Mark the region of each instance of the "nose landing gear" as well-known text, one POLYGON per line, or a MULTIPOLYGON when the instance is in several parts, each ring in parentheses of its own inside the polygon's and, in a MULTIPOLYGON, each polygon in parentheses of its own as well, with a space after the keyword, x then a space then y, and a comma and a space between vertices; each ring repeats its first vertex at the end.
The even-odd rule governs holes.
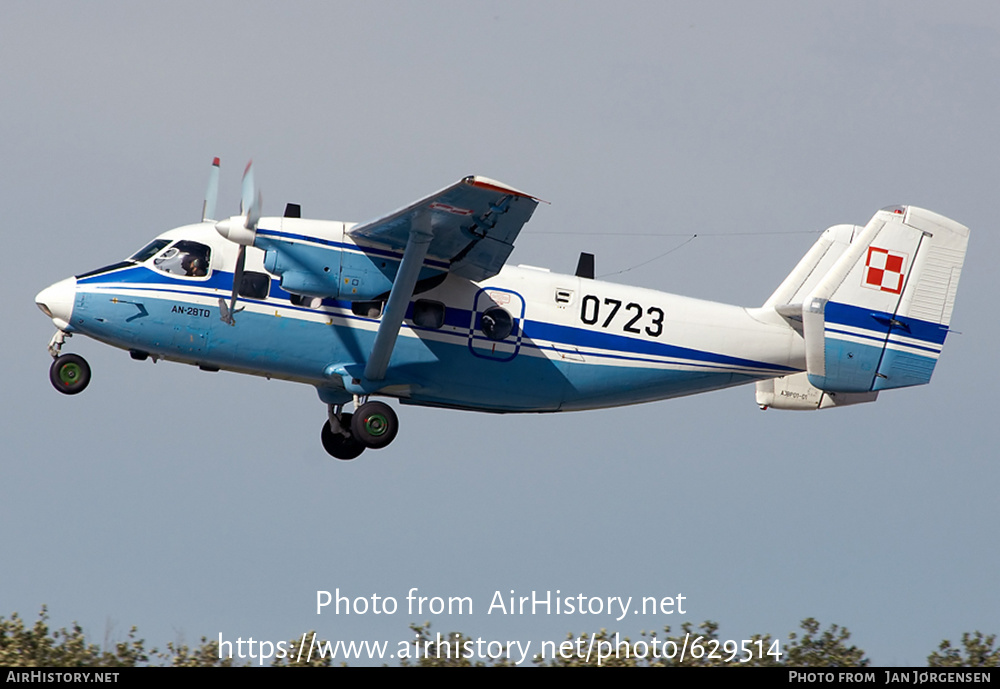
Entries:
POLYGON ((328 405, 330 419, 322 425, 321 440, 326 452, 337 459, 347 460, 356 459, 366 448, 375 449, 384 448, 392 442, 398 431, 398 418, 392 408, 381 402, 370 402, 363 398, 355 398, 355 413, 343 413, 343 405, 328 405))
POLYGON ((91 377, 91 370, 89 365, 83 357, 75 354, 61 354, 61 348, 69 334, 59 329, 48 344, 48 351, 54 360, 49 371, 50 381, 55 389, 63 394, 72 395, 82 392, 89 384, 91 377))

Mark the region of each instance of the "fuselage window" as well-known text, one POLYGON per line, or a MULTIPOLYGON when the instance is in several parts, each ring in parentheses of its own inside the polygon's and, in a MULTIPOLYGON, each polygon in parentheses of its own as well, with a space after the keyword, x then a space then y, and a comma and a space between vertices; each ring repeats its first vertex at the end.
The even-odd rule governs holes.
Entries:
POLYGON ((509 336, 513 328, 513 318, 506 310, 500 307, 492 307, 483 313, 481 319, 481 331, 490 339, 498 341, 503 340, 509 336))
POLYGON ((171 274, 199 278, 207 276, 210 268, 211 249, 207 246, 193 241, 182 240, 168 248, 152 261, 156 269, 171 274))
POLYGON ((250 271, 245 271, 242 277, 239 289, 239 295, 254 299, 265 299, 268 295, 270 283, 270 276, 265 273, 250 271))
POLYGON ((437 329, 441 328, 445 322, 445 304, 435 301, 419 299, 413 303, 412 322, 416 325, 421 327, 437 329))
POLYGON ((383 301, 353 301, 351 304, 351 310, 355 315, 366 318, 377 319, 381 317, 383 306, 383 301))

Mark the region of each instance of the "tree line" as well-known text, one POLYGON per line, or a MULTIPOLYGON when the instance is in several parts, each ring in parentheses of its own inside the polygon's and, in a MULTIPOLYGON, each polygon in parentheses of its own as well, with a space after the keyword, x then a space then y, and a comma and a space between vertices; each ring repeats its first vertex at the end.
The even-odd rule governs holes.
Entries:
MULTIPOLYGON (((770 635, 751 636, 751 646, 761 651, 742 663, 718 635, 719 624, 708 620, 696 628, 690 623, 683 624, 677 634, 666 626, 661 637, 657 632, 643 632, 637 641, 604 630, 592 635, 567 635, 567 642, 588 647, 602 642, 616 645, 615 657, 602 659, 601 665, 617 667, 768 666, 810 667, 867 667, 871 662, 865 651, 850 643, 849 629, 833 624, 824 629, 816 619, 808 618, 779 645, 770 635), (682 659, 679 653, 651 655, 649 648, 677 648, 686 643, 689 650, 682 659), (780 648, 780 655, 766 651, 780 648)), ((148 646, 133 625, 124 640, 100 645, 87 639, 81 626, 75 623, 70 628, 50 629, 47 609, 43 607, 36 621, 29 626, 16 612, 8 618, 0 617, 0 667, 133 667, 137 666, 218 667, 247 665, 249 661, 236 658, 220 658, 219 642, 202 637, 198 646, 169 642, 163 650, 148 646)), ((410 644, 422 651, 398 663, 403 666, 505 666, 513 664, 501 657, 495 660, 467 657, 440 647, 439 652, 425 652, 444 642, 456 649, 473 640, 461 633, 432 634, 430 622, 409 627, 414 634, 410 644)), ((977 631, 963 634, 959 645, 945 639, 927 657, 928 667, 1000 667, 1000 652, 995 634, 987 635, 977 631)), ((596 659, 570 653, 564 657, 548 658, 534 657, 534 665, 563 667, 597 665, 596 659)), ((299 661, 292 657, 273 658, 269 665, 280 667, 332 665, 330 657, 299 661)), ((301 638, 289 640, 287 648, 298 648, 301 638)), ((312 631, 302 637, 311 639, 312 631)))

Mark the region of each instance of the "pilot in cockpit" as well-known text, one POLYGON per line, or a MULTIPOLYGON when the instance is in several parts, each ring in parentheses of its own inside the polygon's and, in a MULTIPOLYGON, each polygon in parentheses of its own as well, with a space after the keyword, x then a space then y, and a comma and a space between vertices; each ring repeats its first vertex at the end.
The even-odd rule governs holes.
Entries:
POLYGON ((207 276, 210 268, 209 258, 211 250, 205 245, 195 242, 183 240, 168 248, 153 260, 153 267, 158 270, 175 275, 200 278, 207 276))
POLYGON ((192 255, 188 255, 184 263, 184 271, 187 276, 196 277, 203 277, 207 275, 207 267, 204 259, 200 257, 192 255))

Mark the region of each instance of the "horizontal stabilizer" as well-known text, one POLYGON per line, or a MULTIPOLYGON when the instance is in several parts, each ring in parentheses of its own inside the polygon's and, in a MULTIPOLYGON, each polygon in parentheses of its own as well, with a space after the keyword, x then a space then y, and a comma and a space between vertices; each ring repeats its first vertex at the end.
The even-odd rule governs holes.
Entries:
POLYGON ((855 393, 832 393, 821 390, 810 384, 807 373, 803 372, 779 378, 760 381, 756 382, 756 402, 761 409, 772 408, 786 410, 813 410, 844 406, 876 401, 879 392, 855 393))

